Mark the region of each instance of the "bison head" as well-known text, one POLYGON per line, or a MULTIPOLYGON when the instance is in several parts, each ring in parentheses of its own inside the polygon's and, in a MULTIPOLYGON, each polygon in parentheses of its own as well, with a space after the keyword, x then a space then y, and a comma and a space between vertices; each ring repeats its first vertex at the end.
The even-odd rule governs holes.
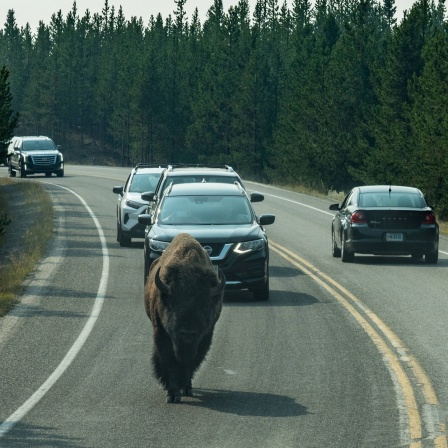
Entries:
POLYGON ((224 274, 220 270, 218 275, 209 267, 189 265, 190 266, 172 264, 164 269, 164 281, 160 276, 160 268, 156 271, 154 281, 160 293, 163 304, 163 316, 160 316, 163 326, 170 336, 176 358, 179 362, 186 363, 195 357, 202 341, 207 337, 211 339, 214 326, 220 315, 225 284, 224 274))

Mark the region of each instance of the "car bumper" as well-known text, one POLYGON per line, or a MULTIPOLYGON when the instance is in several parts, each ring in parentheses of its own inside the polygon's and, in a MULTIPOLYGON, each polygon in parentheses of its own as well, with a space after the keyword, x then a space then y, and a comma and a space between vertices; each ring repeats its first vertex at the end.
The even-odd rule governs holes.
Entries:
POLYGON ((31 162, 26 162, 24 166, 26 173, 31 173, 29 174, 38 173, 48 173, 48 172, 52 173, 64 169, 64 164, 63 162, 59 162, 54 164, 46 165, 38 165, 31 162))
POLYGON ((383 230, 371 229, 364 227, 352 227, 348 230, 346 242, 347 251, 364 254, 387 255, 407 255, 419 253, 422 254, 438 250, 438 245, 439 235, 437 226, 427 226, 426 228, 422 228, 415 230, 383 230), (387 241, 387 234, 401 234, 402 241, 387 241))
POLYGON ((138 209, 127 207, 122 208, 121 229, 125 237, 132 238, 145 238, 145 225, 138 223, 138 216, 146 211, 147 207, 146 205, 138 209))
MULTIPOLYGON (((266 285, 269 276, 268 269, 269 271, 268 255, 264 249, 248 255, 238 256, 232 252, 225 260, 217 260, 211 259, 213 265, 218 267, 224 274, 226 278, 225 290, 240 290, 247 289, 251 290, 261 288, 266 285)), ((162 254, 149 251, 149 265, 162 254)))

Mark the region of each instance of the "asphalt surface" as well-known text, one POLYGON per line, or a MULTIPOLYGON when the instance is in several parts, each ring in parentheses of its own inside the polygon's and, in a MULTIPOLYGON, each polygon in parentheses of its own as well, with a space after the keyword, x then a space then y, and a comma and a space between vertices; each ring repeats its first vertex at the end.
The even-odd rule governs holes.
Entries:
MULTIPOLYGON (((275 213, 276 223, 266 228, 271 242, 271 296, 268 302, 254 302, 249 292, 227 293, 208 358, 193 380, 195 395, 179 404, 165 404, 165 393, 151 375, 151 326, 143 307, 143 253, 141 241, 135 241, 131 248, 121 248, 116 241, 115 197, 111 186, 124 184, 129 169, 67 166, 64 178, 35 176, 19 181, 42 181, 56 206, 56 233, 48 255, 27 282, 27 290, 20 305, 0 322, 0 447, 316 447, 446 447, 445 429, 448 392, 446 273, 448 266, 448 240, 441 240, 439 264, 430 266, 407 257, 357 257, 352 265, 331 257, 330 213, 327 201, 247 182, 247 188, 265 193, 265 201, 255 205, 257 213, 275 213)), ((0 168, 0 176, 6 176, 6 169, 0 168)))

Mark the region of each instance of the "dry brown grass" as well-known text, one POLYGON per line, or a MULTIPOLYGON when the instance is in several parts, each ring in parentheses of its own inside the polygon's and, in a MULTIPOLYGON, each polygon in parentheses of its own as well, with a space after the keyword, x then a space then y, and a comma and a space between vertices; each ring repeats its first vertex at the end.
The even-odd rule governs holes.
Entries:
POLYGON ((13 306, 26 278, 34 269, 38 261, 44 256, 47 244, 52 235, 53 229, 53 218, 54 214, 51 200, 40 183, 28 180, 23 182, 6 178, 0 178, 0 214, 4 212, 11 221, 6 227, 6 232, 0 241, 0 251, 3 255, 0 259, 0 316, 5 314, 13 306), (13 185, 14 194, 7 198, 1 187, 6 185, 13 185), (14 205, 19 197, 20 207, 14 205))

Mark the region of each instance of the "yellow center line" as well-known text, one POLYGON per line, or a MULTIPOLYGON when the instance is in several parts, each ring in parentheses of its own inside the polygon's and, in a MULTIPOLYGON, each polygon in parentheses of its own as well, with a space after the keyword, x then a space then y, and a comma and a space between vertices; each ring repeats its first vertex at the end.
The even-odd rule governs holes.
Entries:
MULTIPOLYGON (((434 390, 427 376, 413 355, 410 355, 408 350, 401 341, 384 322, 351 293, 345 288, 327 275, 320 271, 313 265, 289 250, 271 241, 270 246, 272 250, 295 266, 323 287, 345 307, 361 326, 384 357, 389 367, 393 371, 402 393, 407 415, 410 444, 410 448, 422 448, 422 423, 417 403, 411 382, 404 369, 398 356, 392 351, 387 343, 375 329, 352 304, 341 295, 337 290, 341 292, 367 316, 378 330, 380 330, 389 342, 401 355, 402 361, 405 361, 412 371, 420 386, 427 405, 438 406, 438 400, 434 390)), ((439 435, 433 437, 434 448, 447 448, 447 444, 444 423, 438 422, 437 431, 439 435)))

